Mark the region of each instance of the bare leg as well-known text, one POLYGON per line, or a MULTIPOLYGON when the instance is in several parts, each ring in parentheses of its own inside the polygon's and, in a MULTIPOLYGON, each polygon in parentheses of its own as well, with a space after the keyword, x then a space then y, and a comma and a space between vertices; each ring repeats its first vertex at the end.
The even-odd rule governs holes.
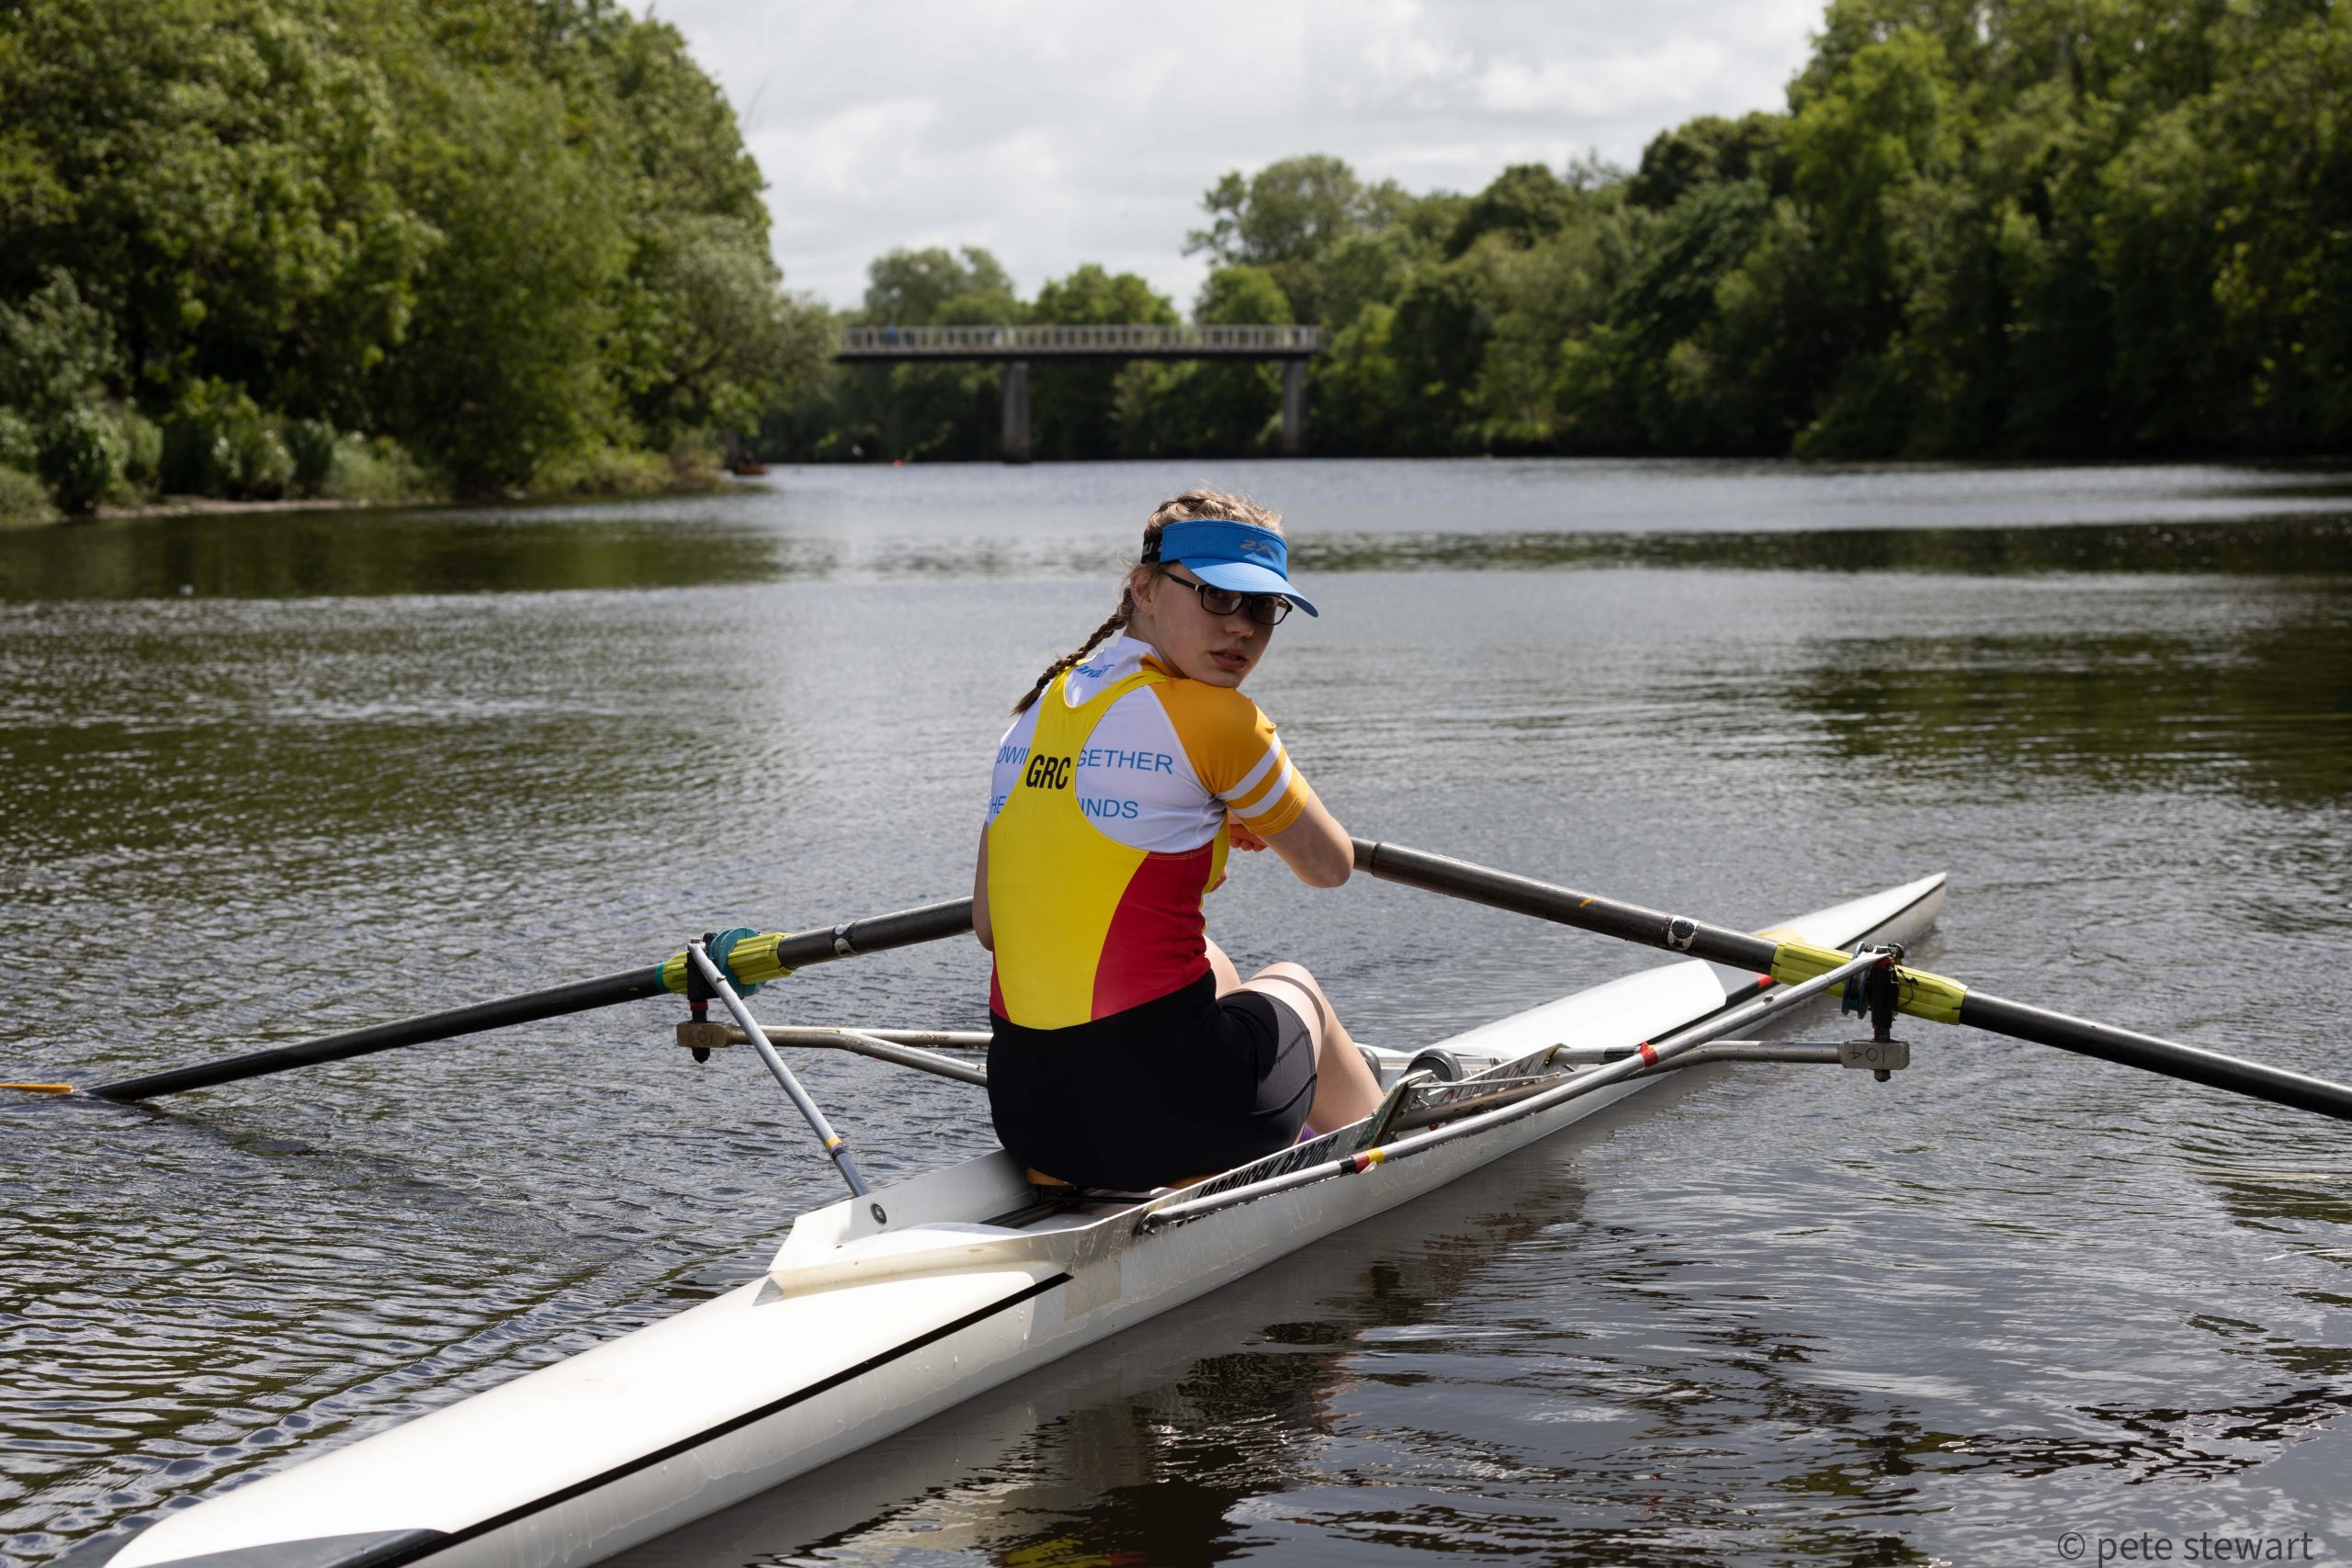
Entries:
POLYGON ((1215 942, 1204 938, 1204 944, 1215 979, 1215 991, 1219 998, 1241 987, 1241 982, 1236 967, 1228 956, 1215 942))
POLYGON ((1319 1132, 1328 1132, 1367 1117, 1377 1108, 1382 1095, 1377 1080, 1309 971, 1295 963, 1280 963, 1259 971, 1241 987, 1266 993, 1306 1020, 1315 1048, 1317 1082, 1307 1120, 1319 1132))

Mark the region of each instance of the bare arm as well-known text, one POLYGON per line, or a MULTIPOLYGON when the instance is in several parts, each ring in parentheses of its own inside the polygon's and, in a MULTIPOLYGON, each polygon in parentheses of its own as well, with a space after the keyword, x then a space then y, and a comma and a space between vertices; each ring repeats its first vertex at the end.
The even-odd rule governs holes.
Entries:
POLYGON ((1308 785, 1305 807, 1289 827, 1265 837, 1265 841, 1302 881, 1314 887, 1335 887, 1346 883, 1353 868, 1353 849, 1350 836, 1308 785))
POLYGON ((988 846, 985 829, 979 840, 975 874, 972 900, 973 927, 976 936, 984 949, 993 952, 993 933, 988 900, 988 846))

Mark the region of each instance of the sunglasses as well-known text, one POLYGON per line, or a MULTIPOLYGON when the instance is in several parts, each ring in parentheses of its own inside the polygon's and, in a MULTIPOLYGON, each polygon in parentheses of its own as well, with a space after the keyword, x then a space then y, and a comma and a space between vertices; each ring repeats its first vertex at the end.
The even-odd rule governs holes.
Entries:
POLYGON ((1249 619, 1261 626, 1272 626, 1281 624, 1293 608, 1291 601, 1280 595, 1245 593, 1219 588, 1204 581, 1176 576, 1162 567, 1159 575, 1193 592, 1206 614, 1222 619, 1246 610, 1249 619))

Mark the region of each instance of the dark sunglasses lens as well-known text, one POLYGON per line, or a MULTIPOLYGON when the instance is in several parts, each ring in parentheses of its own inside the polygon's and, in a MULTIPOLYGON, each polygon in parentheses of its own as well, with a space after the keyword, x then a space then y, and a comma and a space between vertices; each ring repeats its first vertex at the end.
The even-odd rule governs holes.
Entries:
POLYGON ((1204 609, 1212 615, 1223 617, 1246 610, 1250 619, 1257 624, 1270 626, 1281 624, 1292 607, 1288 600, 1276 595, 1247 594, 1215 587, 1206 583, 1176 579, 1193 590, 1204 609))
POLYGON ((1246 610, 1250 619, 1257 624, 1271 626, 1280 624, 1291 608, 1289 601, 1275 595, 1248 594, 1204 586, 1198 593, 1204 605, 1213 615, 1227 616, 1246 610))

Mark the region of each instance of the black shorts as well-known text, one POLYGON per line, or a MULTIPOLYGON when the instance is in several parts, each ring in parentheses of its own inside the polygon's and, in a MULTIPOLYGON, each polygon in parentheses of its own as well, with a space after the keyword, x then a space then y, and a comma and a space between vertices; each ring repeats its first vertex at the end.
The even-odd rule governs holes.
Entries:
POLYGON ((1252 990, 1216 997, 1211 976, 1165 997, 1088 1023, 1050 1031, 1031 1030, 995 1017, 988 1083, 994 1128, 1003 1145, 1028 1167, 1079 1186, 1138 1191, 1227 1169, 1288 1146, 1304 1122, 1316 1084, 1314 1052, 1306 1024, 1289 1003, 1252 990))

